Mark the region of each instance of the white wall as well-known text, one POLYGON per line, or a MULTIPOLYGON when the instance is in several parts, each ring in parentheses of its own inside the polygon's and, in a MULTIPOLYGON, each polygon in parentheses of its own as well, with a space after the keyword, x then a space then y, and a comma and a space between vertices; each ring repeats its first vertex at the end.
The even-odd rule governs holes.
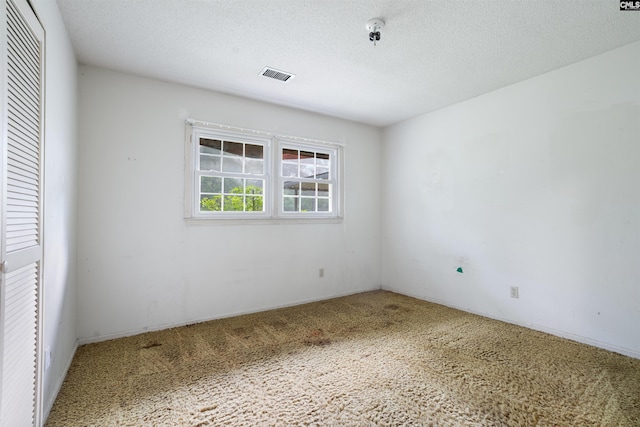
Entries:
POLYGON ((44 374, 43 395, 45 417, 49 411, 61 385, 76 348, 76 195, 76 172, 77 144, 76 140, 77 88, 77 62, 55 1, 45 0, 34 0, 33 5, 46 31, 45 42, 45 155, 45 175, 43 238, 44 247, 43 276, 43 332, 44 346, 52 350, 52 365, 44 374))
POLYGON ((382 216, 383 288, 558 334, 640 358, 640 147, 640 41, 630 45, 453 106, 385 129, 383 148, 383 212, 382 216), (519 286, 520 299, 510 299, 510 286, 519 286))
POLYGON ((380 159, 381 131, 376 128, 324 116, 81 65, 79 85, 79 160, 78 287, 78 335, 81 342, 94 341, 158 328, 380 288, 380 159), (339 224, 232 225, 212 226, 188 225, 184 219, 184 120, 188 117, 228 125, 345 143, 345 221, 339 224), (318 278, 318 268, 325 268, 325 278, 318 278))

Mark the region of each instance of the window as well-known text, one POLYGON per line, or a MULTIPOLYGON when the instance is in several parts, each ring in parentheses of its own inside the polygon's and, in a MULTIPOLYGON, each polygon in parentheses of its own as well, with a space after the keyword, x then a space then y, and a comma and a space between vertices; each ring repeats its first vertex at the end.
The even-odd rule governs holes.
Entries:
POLYGON ((304 215, 308 213, 328 214, 334 210, 333 195, 335 186, 336 166, 335 168, 336 151, 332 149, 323 149, 305 145, 301 145, 284 141, 280 143, 279 154, 279 188, 281 192, 279 207, 282 216, 297 214, 296 216, 304 215))
POLYGON ((301 142, 292 137, 282 138, 260 132, 235 131, 223 130, 221 126, 198 126, 189 123, 186 154, 187 160, 187 178, 185 182, 187 194, 186 218, 203 219, 228 219, 339 218, 339 159, 340 147, 336 145, 305 140, 301 142))
POLYGON ((267 160, 270 143, 270 139, 250 138, 223 132, 216 132, 199 128, 193 128, 193 174, 194 196, 193 217, 215 215, 219 217, 239 215, 263 217, 268 213, 268 204, 265 198, 269 184, 268 165, 267 160))

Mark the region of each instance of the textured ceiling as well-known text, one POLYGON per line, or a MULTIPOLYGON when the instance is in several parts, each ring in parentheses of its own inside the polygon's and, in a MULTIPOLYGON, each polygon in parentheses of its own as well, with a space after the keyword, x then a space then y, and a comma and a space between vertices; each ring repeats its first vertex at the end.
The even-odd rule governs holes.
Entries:
POLYGON ((468 0, 128 0, 57 0, 79 62, 313 111, 378 126, 384 126, 444 107, 587 58, 640 39, 640 12, 619 11, 619 0, 468 0), (366 21, 381 16, 386 22, 376 48, 368 39, 366 21), (262 77, 258 74, 266 65, 296 74, 295 78, 286 83, 262 77))

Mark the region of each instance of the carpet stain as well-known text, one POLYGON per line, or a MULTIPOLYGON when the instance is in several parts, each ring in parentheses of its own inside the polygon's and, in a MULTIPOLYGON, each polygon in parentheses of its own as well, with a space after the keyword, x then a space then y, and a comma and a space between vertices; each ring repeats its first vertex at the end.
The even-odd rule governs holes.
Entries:
POLYGON ((326 346, 332 343, 331 342, 330 338, 326 337, 322 329, 313 329, 309 334, 303 342, 307 345, 320 346, 326 346))
POLYGON ((285 322, 280 320, 274 320, 270 322, 267 324, 277 330, 283 330, 287 328, 288 326, 289 325, 285 322))
POLYGON ((158 347, 162 345, 161 343, 156 342, 152 342, 147 344, 146 344, 142 346, 141 345, 141 349, 149 349, 154 347, 158 347))

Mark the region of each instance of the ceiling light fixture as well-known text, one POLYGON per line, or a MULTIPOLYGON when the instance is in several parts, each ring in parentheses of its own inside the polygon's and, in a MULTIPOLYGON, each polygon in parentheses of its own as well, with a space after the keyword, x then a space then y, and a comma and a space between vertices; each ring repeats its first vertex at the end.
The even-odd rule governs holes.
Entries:
POLYGON ((379 30, 385 26, 385 21, 381 18, 376 18, 367 22, 366 27, 369 32, 369 40, 373 42, 375 47, 378 40, 379 41, 381 36, 379 30))

